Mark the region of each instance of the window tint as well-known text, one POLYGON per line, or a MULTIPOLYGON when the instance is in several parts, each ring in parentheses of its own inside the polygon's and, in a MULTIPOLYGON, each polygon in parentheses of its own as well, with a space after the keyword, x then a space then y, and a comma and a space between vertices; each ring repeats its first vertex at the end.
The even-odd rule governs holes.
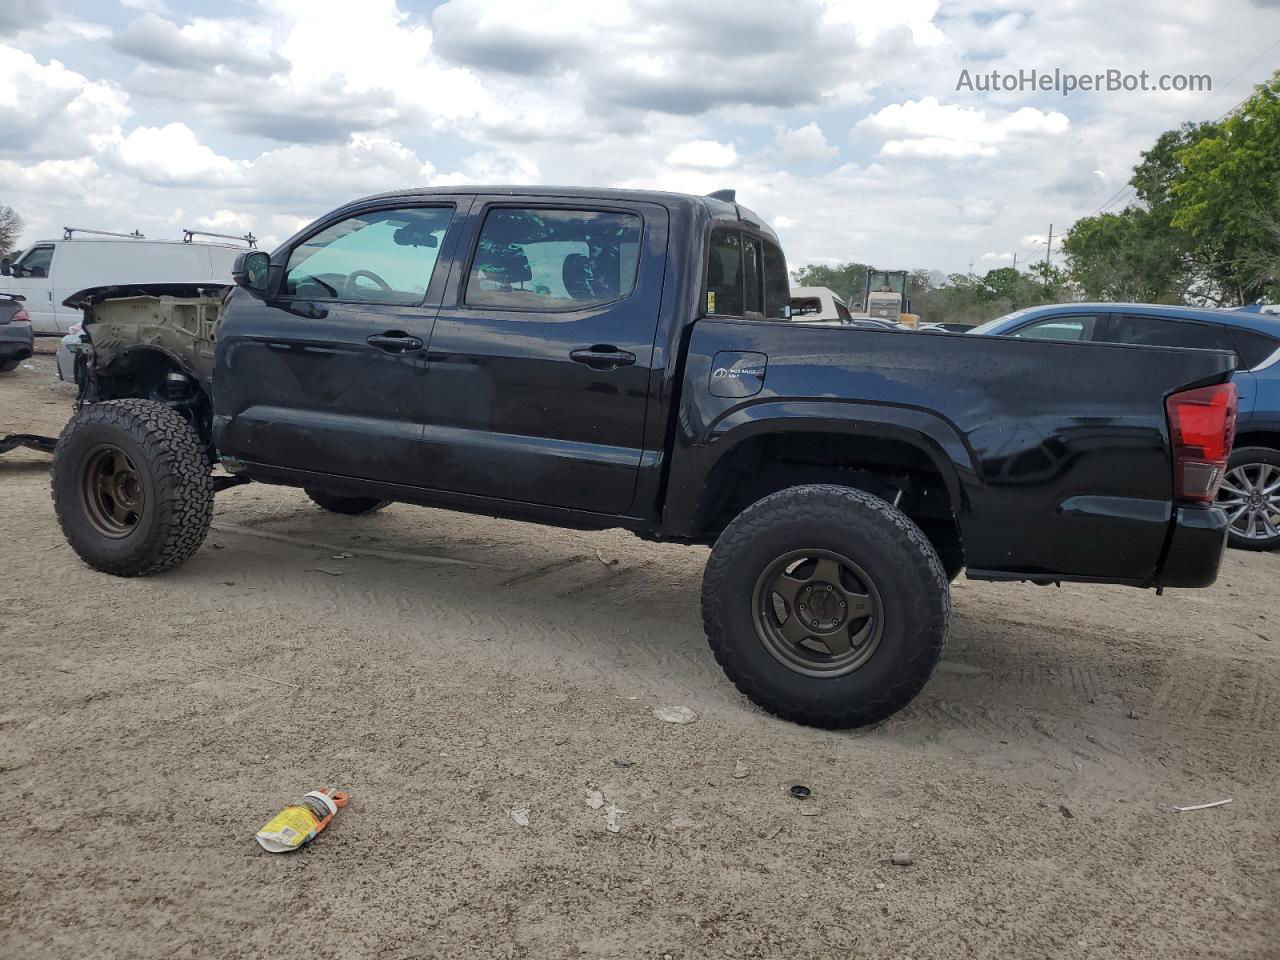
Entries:
POLYGON ((762 257, 759 239, 745 236, 743 242, 744 266, 744 315, 752 315, 763 316, 764 310, 762 280, 762 257))
POLYGON ((1233 327, 1229 332, 1233 340, 1238 358, 1238 367, 1242 369, 1251 369, 1261 364, 1280 348, 1280 342, 1269 336, 1253 331, 1233 327))
POLYGON ((424 299, 439 253, 439 246, 453 214, 452 206, 376 211, 355 216, 327 227, 291 251, 286 271, 284 294, 312 299, 341 299, 416 305, 424 299))
POLYGON ((1118 343, 1210 349, 1230 349, 1220 327, 1153 316, 1123 315, 1113 315, 1110 329, 1105 340, 1118 343))
POLYGON ((643 221, 637 214, 580 210, 524 209, 497 208, 489 211, 483 225, 467 283, 466 302, 470 304, 535 309, 575 309, 619 299, 632 293, 636 280, 643 221))
POLYGON ((18 275, 28 277, 47 277, 54 251, 54 247, 45 245, 32 248, 20 262, 18 275))
POLYGON ((708 263, 706 313, 734 316, 743 316, 742 269, 742 256, 741 235, 737 230, 715 229, 711 235, 708 263))
MULTIPOLYGON (((771 319, 789 319, 790 287, 785 259, 780 248, 769 240, 763 240, 764 258, 764 282, 765 316, 771 319)), ((842 306, 837 300, 836 307, 838 314, 842 306)), ((846 309, 844 316, 849 316, 846 309)))
POLYGON ((1072 315, 1047 318, 1031 323, 1009 334, 1014 337, 1030 339, 1053 340, 1084 341, 1092 339, 1098 318, 1094 315, 1072 315))

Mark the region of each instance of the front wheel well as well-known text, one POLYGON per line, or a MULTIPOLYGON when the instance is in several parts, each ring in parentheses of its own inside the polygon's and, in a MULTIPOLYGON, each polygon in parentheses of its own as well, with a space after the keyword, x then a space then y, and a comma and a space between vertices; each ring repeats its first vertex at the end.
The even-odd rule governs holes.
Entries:
POLYGON ((746 507, 775 492, 792 486, 832 483, 863 490, 893 504, 914 521, 928 537, 949 572, 963 566, 964 552, 953 496, 937 464, 923 448, 896 438, 855 436, 820 432, 792 432, 754 437, 740 443, 718 461, 705 481, 698 516, 699 538, 711 541, 746 507))
POLYGON ((160 402, 173 409, 187 420, 206 445, 210 445, 212 410, 210 399, 197 378, 169 352, 153 347, 138 347, 119 354, 100 366, 86 364, 81 375, 79 404, 113 400, 140 399, 160 402))

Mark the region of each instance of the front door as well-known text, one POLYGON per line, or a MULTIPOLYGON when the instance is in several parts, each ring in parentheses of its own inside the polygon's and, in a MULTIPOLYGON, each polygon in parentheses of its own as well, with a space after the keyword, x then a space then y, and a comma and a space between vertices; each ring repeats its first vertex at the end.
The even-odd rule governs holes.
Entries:
POLYGON ((431 340, 424 440, 434 488, 476 495, 611 513, 630 508, 642 455, 643 434, 666 257, 668 218, 665 208, 655 204, 496 198, 477 200, 457 270, 452 273, 431 340))
POLYGON ((31 318, 33 331, 38 334, 55 334, 63 332, 57 321, 58 307, 53 300, 53 271, 55 267, 55 244, 47 243, 33 246, 14 264, 7 285, 8 291, 25 297, 25 306, 31 318))
POLYGON ((320 221, 307 237, 272 256, 273 279, 265 298, 238 289, 219 332, 217 370, 226 376, 215 388, 215 442, 221 453, 244 461, 332 475, 413 484, 424 482, 420 443, 426 350, 457 233, 450 225, 461 222, 458 203, 432 199, 431 203, 377 207, 320 221))

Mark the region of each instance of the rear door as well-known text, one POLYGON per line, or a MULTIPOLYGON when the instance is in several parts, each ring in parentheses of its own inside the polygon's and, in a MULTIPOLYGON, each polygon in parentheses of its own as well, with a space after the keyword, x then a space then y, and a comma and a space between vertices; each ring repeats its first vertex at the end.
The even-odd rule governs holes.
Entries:
POLYGON ((665 207, 651 203, 537 198, 487 197, 476 200, 459 269, 453 271, 432 336, 426 390, 424 439, 432 486, 446 491, 611 513, 625 512, 631 505, 641 459, 648 390, 666 259, 668 216, 665 207))
POLYGON ((416 485, 425 484, 421 452, 426 348, 468 198, 434 198, 422 203, 390 202, 320 220, 302 239, 272 256, 274 290, 263 299, 236 290, 219 333, 215 398, 215 443, 223 453, 243 460, 308 472, 416 485))
MULTIPOLYGON (((1225 325, 1159 315, 1114 313, 1110 316, 1100 339, 1110 342, 1154 346, 1168 346, 1199 349, 1225 350, 1239 355, 1229 331, 1225 325)), ((1232 380, 1236 383, 1240 412, 1246 412, 1252 408, 1255 399, 1256 385, 1253 375, 1239 366, 1232 380)))
POLYGON ((56 245, 52 243, 41 243, 33 246, 13 265, 9 285, 10 292, 21 295, 26 298, 25 306, 31 318, 33 331, 38 334, 55 334, 62 332, 57 321, 57 311, 53 296, 55 261, 62 259, 56 256, 56 245))

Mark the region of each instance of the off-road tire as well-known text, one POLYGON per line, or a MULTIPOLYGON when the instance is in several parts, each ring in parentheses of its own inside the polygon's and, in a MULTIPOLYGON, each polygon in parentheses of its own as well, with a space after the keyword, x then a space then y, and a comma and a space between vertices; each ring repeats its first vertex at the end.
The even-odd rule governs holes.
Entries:
POLYGON ((714 655, 736 687, 755 704, 782 718, 806 725, 833 729, 868 725, 884 719, 905 706, 926 684, 943 652, 948 630, 950 598, 947 576, 934 548, 918 526, 888 502, 853 488, 825 484, 792 487, 763 498, 743 511, 724 530, 713 547, 704 575, 702 597, 703 623, 714 655), (798 549, 834 550, 854 561, 873 579, 883 607, 883 632, 871 658, 848 674, 815 678, 789 669, 771 654, 757 632, 753 609, 755 582, 778 557, 798 549))
POLYGON ((352 497, 333 494, 310 488, 306 488, 305 493, 316 504, 327 511, 352 516, 369 514, 381 510, 390 505, 394 501, 365 497, 352 497))
POLYGON ((214 491, 202 441, 184 417, 160 402, 140 399, 125 399, 92 404, 81 409, 64 428, 55 449, 52 473, 52 493, 56 515, 66 539, 84 562, 102 572, 125 578, 161 572, 181 564, 196 552, 207 535, 212 515, 214 491), (89 518, 81 485, 86 458, 95 447, 106 442, 124 451, 139 469, 145 502, 136 526, 128 535, 114 540, 99 533, 89 518))
MULTIPOLYGON (((1267 464, 1280 469, 1280 451, 1267 447, 1251 446, 1234 449, 1230 456, 1227 467, 1227 473, 1244 465, 1267 464)), ((1272 551, 1280 549, 1280 537, 1248 538, 1233 525, 1228 530, 1228 546, 1244 550, 1257 551, 1272 551)))

